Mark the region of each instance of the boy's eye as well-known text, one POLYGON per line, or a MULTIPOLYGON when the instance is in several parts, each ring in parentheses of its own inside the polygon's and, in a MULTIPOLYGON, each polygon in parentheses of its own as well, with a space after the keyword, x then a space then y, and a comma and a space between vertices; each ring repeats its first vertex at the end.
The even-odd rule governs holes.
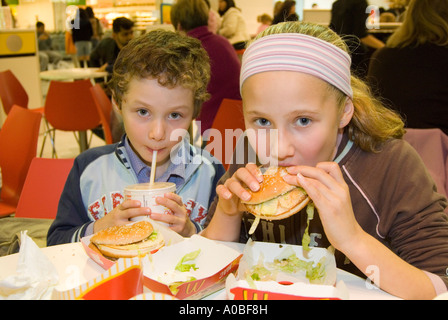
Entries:
POLYGON ((258 126, 269 126, 271 124, 270 121, 264 118, 258 118, 260 119, 256 119, 255 122, 258 126))
POLYGON ((141 116, 146 116, 148 115, 148 111, 145 109, 141 109, 137 110, 137 113, 141 116))
POLYGON ((311 121, 309 118, 301 117, 296 120, 297 125, 300 126, 304 127, 309 125, 311 121))

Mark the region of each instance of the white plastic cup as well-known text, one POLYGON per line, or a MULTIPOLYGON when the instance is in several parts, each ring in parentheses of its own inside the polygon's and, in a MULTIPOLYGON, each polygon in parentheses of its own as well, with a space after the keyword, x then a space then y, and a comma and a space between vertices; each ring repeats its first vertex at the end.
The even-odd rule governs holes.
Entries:
MULTIPOLYGON (((156 197, 163 197, 165 193, 171 192, 175 193, 176 189, 176 184, 169 182, 155 182, 151 185, 150 183, 144 183, 132 185, 125 187, 124 192, 124 200, 136 200, 140 201, 142 207, 146 207, 150 208, 152 213, 167 214, 172 213, 169 209, 162 205, 156 204, 156 197)), ((131 219, 131 221, 138 221, 147 220, 148 216, 138 216, 131 219)))

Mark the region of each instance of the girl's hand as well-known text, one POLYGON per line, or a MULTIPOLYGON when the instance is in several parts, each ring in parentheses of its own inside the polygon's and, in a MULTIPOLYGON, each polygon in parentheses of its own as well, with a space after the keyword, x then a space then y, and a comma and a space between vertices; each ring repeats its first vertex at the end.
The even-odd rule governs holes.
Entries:
POLYGON ((348 186, 343 178, 342 173, 338 164, 334 162, 323 162, 317 164, 316 167, 300 166, 289 167, 287 170, 290 175, 283 177, 286 182, 303 187, 313 201, 317 209, 324 228, 325 233, 328 239, 333 246, 343 252, 362 232, 361 228, 354 217, 349 190, 348 186))
POLYGON ((196 227, 190 219, 186 208, 180 196, 174 193, 167 193, 162 197, 156 197, 156 203, 164 206, 169 209, 173 213, 169 214, 165 214, 151 213, 150 217, 154 220, 164 222, 170 225, 170 228, 174 231, 185 237, 189 237, 197 232, 196 227))
POLYGON ((253 191, 257 191, 260 187, 259 183, 263 181, 263 177, 261 172, 255 164, 249 163, 244 167, 237 170, 231 178, 227 179, 223 185, 220 185, 215 189, 219 197, 217 208, 223 213, 230 216, 233 216, 241 213, 244 209, 241 204, 241 200, 246 201, 250 199, 251 195, 243 186, 244 185, 249 187, 253 191))
POLYGON ((130 219, 139 216, 147 215, 151 212, 149 208, 142 208, 140 201, 136 200, 125 200, 111 211, 103 217, 98 220, 94 222, 94 233, 106 228, 114 226, 120 226, 125 224, 130 223, 130 219))

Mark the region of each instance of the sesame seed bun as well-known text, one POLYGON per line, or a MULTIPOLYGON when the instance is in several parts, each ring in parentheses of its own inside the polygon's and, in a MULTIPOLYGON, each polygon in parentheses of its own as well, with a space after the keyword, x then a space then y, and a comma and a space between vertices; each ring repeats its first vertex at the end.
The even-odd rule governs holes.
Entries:
POLYGON ((148 221, 141 221, 138 222, 121 226, 114 226, 100 231, 93 236, 90 240, 92 244, 96 246, 99 251, 105 256, 113 258, 126 258, 145 255, 148 253, 154 252, 164 245, 164 240, 161 234, 154 231, 153 225, 148 221))

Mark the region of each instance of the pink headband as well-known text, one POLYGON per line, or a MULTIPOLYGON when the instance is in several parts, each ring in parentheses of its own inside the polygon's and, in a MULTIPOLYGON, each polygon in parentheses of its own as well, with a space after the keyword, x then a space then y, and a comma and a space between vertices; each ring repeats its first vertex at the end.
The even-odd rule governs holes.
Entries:
POLYGON ((350 70, 351 60, 349 54, 336 46, 318 38, 302 34, 294 33, 272 34, 261 38, 252 43, 245 51, 243 57, 240 78, 240 89, 246 79, 255 74, 268 71, 293 71, 306 73, 317 77, 329 83, 340 90, 345 94, 352 99, 353 94, 350 82, 351 76, 350 70))

